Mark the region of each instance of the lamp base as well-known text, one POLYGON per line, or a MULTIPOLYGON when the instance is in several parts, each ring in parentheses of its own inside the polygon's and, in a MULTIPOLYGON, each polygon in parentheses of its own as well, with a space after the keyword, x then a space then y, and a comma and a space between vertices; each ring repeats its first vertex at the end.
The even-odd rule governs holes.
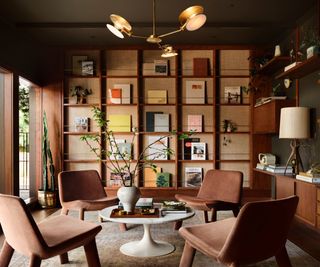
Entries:
POLYGON ((301 165, 301 169, 303 172, 303 166, 299 152, 300 143, 299 142, 297 139, 293 139, 290 143, 290 146, 292 150, 287 162, 286 165, 284 174, 286 174, 287 169, 289 164, 291 163, 293 168, 293 175, 299 174, 299 165, 301 165))

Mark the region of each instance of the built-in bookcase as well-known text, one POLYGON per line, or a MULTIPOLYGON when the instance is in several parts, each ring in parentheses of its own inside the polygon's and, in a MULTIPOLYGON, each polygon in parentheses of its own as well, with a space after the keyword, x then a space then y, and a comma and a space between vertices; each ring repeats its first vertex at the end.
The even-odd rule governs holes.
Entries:
MULTIPOLYGON (((249 79, 249 59, 250 51, 244 49, 220 50, 214 48, 190 48, 186 49, 178 49, 179 56, 167 59, 161 58, 161 51, 157 49, 153 50, 136 49, 66 50, 65 56, 63 127, 63 140, 64 170, 78 169, 97 169, 103 180, 106 180, 106 189, 111 191, 117 189, 110 181, 111 174, 105 164, 112 164, 106 160, 99 162, 86 144, 80 141, 81 132, 75 130, 74 122, 76 117, 89 117, 88 134, 95 134, 101 131, 95 124, 92 115, 92 105, 101 108, 106 114, 107 119, 111 118, 116 115, 130 115, 130 129, 135 128, 137 132, 129 131, 115 131, 114 136, 121 142, 131 143, 134 135, 134 141, 132 145, 132 159, 133 163, 152 137, 167 134, 169 132, 151 131, 147 126, 150 122, 150 114, 155 117, 168 119, 169 125, 169 131, 175 130, 179 133, 187 132, 190 116, 201 116, 201 132, 195 133, 192 137, 199 138, 201 143, 205 143, 205 158, 198 160, 184 159, 183 152, 184 143, 175 136, 169 137, 168 144, 175 153, 167 159, 156 160, 155 164, 165 172, 171 174, 170 187, 149 187, 151 183, 144 183, 148 179, 143 172, 136 179, 137 185, 147 191, 159 190, 163 196, 172 192, 191 190, 197 190, 197 187, 186 187, 186 168, 192 167, 196 168, 201 167, 203 175, 210 169, 224 169, 239 170, 244 173, 244 186, 250 186, 251 146, 251 107, 250 96, 243 93, 240 87, 244 86, 248 87, 249 79), (94 62, 94 70, 93 75, 85 76, 74 74, 75 56, 85 56, 94 62), (70 97, 70 87, 79 86, 92 89, 92 94, 87 97, 86 103, 77 104, 74 97, 70 97), (130 99, 117 95, 117 88, 123 86, 130 86, 130 99), (226 94, 226 88, 233 90, 239 90, 239 99, 227 99, 226 94), (199 73, 195 61, 201 59, 205 64, 199 73), (226 120, 233 124, 233 129, 227 129, 224 124, 226 120), (189 88, 195 88, 200 90, 196 94, 189 88), (158 113, 166 116, 153 115, 158 113)), ((234 96, 234 91, 229 95, 234 96)))

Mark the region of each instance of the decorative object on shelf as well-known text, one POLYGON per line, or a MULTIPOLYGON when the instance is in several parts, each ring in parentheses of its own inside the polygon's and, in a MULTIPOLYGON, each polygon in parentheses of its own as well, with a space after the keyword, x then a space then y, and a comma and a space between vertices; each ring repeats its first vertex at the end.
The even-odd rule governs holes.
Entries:
POLYGON ((290 163, 294 169, 293 173, 298 174, 300 165, 303 172, 303 167, 299 151, 299 139, 306 139, 310 137, 310 119, 309 108, 305 107, 287 107, 287 108, 281 108, 279 138, 292 139, 290 145, 292 150, 287 162, 286 165, 285 174, 290 163))
POLYGON ((50 147, 50 143, 48 135, 48 127, 46 114, 44 111, 43 118, 43 125, 42 148, 42 184, 43 188, 38 190, 38 202, 42 208, 54 208, 56 205, 57 196, 57 192, 55 186, 55 167, 54 167, 52 155, 50 147), (50 173, 50 184, 49 181, 49 171, 50 173))
POLYGON ((88 132, 89 130, 89 118, 87 117, 75 117, 74 120, 75 132, 88 132))
POLYGON ((234 103, 241 104, 242 102, 241 86, 228 86, 224 87, 225 102, 229 104, 234 103))
POLYGON ((178 54, 174 52, 172 53, 172 47, 169 45, 161 45, 162 39, 163 37, 183 31, 186 29, 189 31, 193 31, 198 29, 203 26, 206 21, 206 16, 207 15, 203 14, 204 10, 202 6, 192 6, 186 9, 180 13, 179 18, 180 25, 179 29, 166 33, 158 35, 156 32, 156 2, 157 1, 153 0, 153 30, 151 36, 141 36, 133 34, 132 27, 128 21, 119 15, 113 14, 110 15, 110 18, 113 24, 113 25, 108 23, 106 26, 113 34, 122 39, 125 33, 129 37, 144 38, 148 42, 158 44, 159 48, 163 50, 163 54, 167 57, 170 52, 172 57, 178 54))
POLYGON ((188 187, 200 187, 202 183, 202 168, 200 167, 185 167, 185 186, 188 187))
POLYGON ((70 89, 70 93, 71 97, 77 96, 76 97, 76 104, 85 104, 87 102, 86 99, 87 96, 93 94, 92 89, 83 88, 82 86, 78 85, 70 89))
POLYGON ((231 138, 228 136, 224 136, 223 139, 223 144, 222 142, 223 146, 226 146, 232 142, 231 138))
POLYGON ((292 80, 288 78, 286 78, 286 80, 285 78, 283 82, 285 87, 286 89, 287 87, 287 89, 291 87, 292 83, 292 80))
POLYGON ((276 164, 276 156, 272 154, 268 153, 259 153, 258 155, 258 159, 261 164, 269 165, 270 164, 276 164))
POLYGON ((154 75, 164 75, 164 76, 168 75, 168 60, 154 60, 154 75))
POLYGON ((196 76, 205 76, 209 75, 209 58, 193 58, 193 75, 196 76))
POLYGON ((82 62, 87 60, 88 58, 88 56, 82 55, 78 55, 80 56, 74 55, 76 56, 72 56, 72 74, 75 75, 82 75, 82 62))
POLYGON ((235 124, 235 123, 230 120, 225 120, 227 119, 223 120, 223 131, 226 132, 235 132, 237 129, 236 125, 235 124))
POLYGON ((302 54, 305 55, 306 59, 308 59, 313 56, 316 55, 318 55, 320 51, 320 38, 317 30, 315 29, 308 29, 304 32, 303 33, 303 38, 300 46, 300 50, 303 51, 302 54), (304 52, 305 50, 305 54, 304 52))
POLYGON ((82 66, 82 75, 85 76, 93 76, 94 74, 94 61, 90 60, 86 60, 81 62, 82 66))
MULTIPOLYGON (((115 139, 113 131, 109 127, 109 121, 105 119, 107 115, 95 106, 92 110, 94 120, 101 129, 101 133, 94 135, 84 135, 79 138, 86 143, 92 152, 101 160, 105 163, 106 168, 112 173, 120 175, 123 187, 127 187, 132 188, 127 190, 124 189, 118 190, 119 194, 118 196, 123 205, 125 202, 124 209, 129 212, 134 211, 135 204, 139 197, 139 189, 134 186, 134 181, 138 174, 142 172, 144 168, 150 168, 154 171, 157 172, 157 167, 154 163, 154 161, 159 159, 168 158, 168 156, 173 154, 173 150, 165 144, 168 144, 168 139, 177 133, 174 131, 156 137, 153 141, 148 143, 134 161, 132 154, 127 151, 121 151, 119 146, 115 139), (152 146, 164 142, 160 149, 154 150, 150 149, 152 146), (98 144, 98 150, 94 144, 98 144), (121 199, 123 195, 126 199, 121 199), (126 203, 128 199, 131 203, 126 203)), ((137 134, 136 129, 134 129, 130 143, 134 145, 137 134)), ((179 139, 187 138, 190 134, 180 134, 179 139)))
POLYGON ((281 50, 280 45, 276 45, 275 48, 274 57, 281 56, 281 50))
POLYGON ((205 102, 205 88, 206 82, 204 81, 186 81, 186 103, 189 104, 204 104, 205 102))

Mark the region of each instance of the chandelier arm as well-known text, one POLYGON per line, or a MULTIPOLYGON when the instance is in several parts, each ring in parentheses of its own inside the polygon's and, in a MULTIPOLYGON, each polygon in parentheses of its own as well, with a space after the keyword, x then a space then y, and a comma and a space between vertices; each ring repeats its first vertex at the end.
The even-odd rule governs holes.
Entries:
POLYGON ((141 36, 132 34, 128 36, 131 37, 144 39, 149 38, 146 36, 141 36))
POLYGON ((156 36, 156 21, 155 23, 156 19, 156 15, 155 11, 156 5, 155 0, 153 0, 153 35, 156 36))
POLYGON ((157 37, 161 38, 169 35, 170 35, 180 32, 184 30, 185 29, 181 28, 180 29, 170 32, 163 34, 157 37))

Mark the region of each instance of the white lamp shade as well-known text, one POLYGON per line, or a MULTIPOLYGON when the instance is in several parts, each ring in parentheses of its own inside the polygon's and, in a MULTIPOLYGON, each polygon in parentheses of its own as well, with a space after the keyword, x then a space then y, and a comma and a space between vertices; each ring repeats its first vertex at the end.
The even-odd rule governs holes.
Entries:
POLYGON ((306 139, 310 137, 310 119, 309 108, 305 107, 288 107, 286 108, 282 108, 281 110, 280 123, 279 138, 294 139, 306 139))
POLYGON ((187 23, 186 28, 189 31, 194 31, 202 27, 206 21, 206 16, 203 14, 198 14, 189 19, 187 23))

